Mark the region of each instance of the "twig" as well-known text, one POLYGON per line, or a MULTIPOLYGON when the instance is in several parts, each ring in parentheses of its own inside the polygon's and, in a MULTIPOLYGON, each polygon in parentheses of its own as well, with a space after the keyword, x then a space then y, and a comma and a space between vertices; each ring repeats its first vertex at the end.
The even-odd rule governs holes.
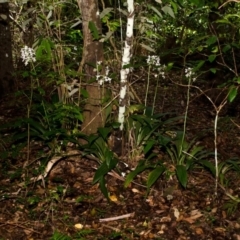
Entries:
MULTIPOLYGON (((219 106, 216 106, 216 105, 209 96, 205 93, 204 93, 202 89, 196 86, 192 85, 190 87, 193 87, 197 89, 203 94, 204 94, 211 103, 213 106, 216 112, 214 123, 214 137, 215 159, 215 166, 216 170, 215 177, 215 193, 214 191, 215 196, 217 196, 218 184, 219 171, 218 164, 218 154, 217 137, 217 129, 218 117, 220 112, 227 102, 228 93, 222 101, 219 106)), ((189 87, 189 83, 188 85, 187 85, 175 83, 176 82, 172 81, 173 82, 177 85, 185 87, 189 87)))
POLYGON ((219 9, 226 5, 227 3, 232 2, 240 3, 240 1, 238 0, 229 0, 227 1, 221 5, 218 9, 219 9))
POLYGON ((120 232, 121 230, 117 228, 104 224, 102 224, 102 226, 110 229, 116 232, 120 232))
POLYGON ((15 226, 20 228, 27 229, 29 231, 34 232, 38 234, 42 234, 40 232, 36 231, 31 228, 26 227, 21 225, 17 223, 6 221, 8 222, 4 222, 0 221, 1 226, 0 224, 0 226, 3 227, 4 225, 8 225, 15 226))
POLYGON ((240 129, 240 125, 239 125, 236 123, 231 119, 230 119, 232 123, 240 129))
MULTIPOLYGON (((80 155, 83 156, 100 164, 101 162, 99 159, 92 155, 85 155, 84 152, 78 150, 74 150, 69 152, 68 153, 61 156, 54 156, 48 163, 44 171, 44 173, 39 175, 39 176, 31 178, 29 182, 26 184, 30 184, 37 181, 42 180, 44 183, 44 178, 46 178, 54 165, 61 160, 67 157, 76 156, 80 155)), ((119 180, 124 182, 126 179, 113 170, 107 173, 107 174, 119 180)), ((146 186, 138 183, 134 181, 131 182, 134 184, 143 187, 143 188, 147 188, 146 186)), ((17 186, 23 187, 26 183, 21 183, 17 186)), ((95 167, 91 167, 96 170, 97 168, 95 167)), ((158 191, 156 190, 155 190, 151 188, 151 190, 158 191)), ((20 188, 19 190, 21 190, 20 188)), ((1 202, 1 198, 0 200, 1 202)), ((4 198, 3 200, 5 200, 4 198)))
MULTIPOLYGON (((76 150, 72 151, 71 151, 66 154, 59 156, 54 156, 48 163, 45 169, 43 174, 41 174, 37 177, 35 177, 31 178, 28 184, 33 183, 31 182, 36 182, 40 180, 42 180, 46 177, 47 177, 52 168, 56 163, 65 158, 68 157, 74 156, 83 155, 83 152, 76 150)), ((85 156, 92 159, 96 161, 96 158, 92 156, 85 156)), ((22 183, 18 185, 21 187, 26 183, 22 183)))
POLYGON ((17 196, 21 191, 23 189, 19 188, 17 191, 10 194, 5 193, 7 194, 2 194, 0 197, 0 202, 6 200, 14 198, 17 198, 17 196))
POLYGON ((134 217, 135 213, 134 211, 133 213, 131 213, 127 214, 114 217, 107 218, 99 219, 99 222, 106 222, 118 220, 127 218, 132 217, 134 217))

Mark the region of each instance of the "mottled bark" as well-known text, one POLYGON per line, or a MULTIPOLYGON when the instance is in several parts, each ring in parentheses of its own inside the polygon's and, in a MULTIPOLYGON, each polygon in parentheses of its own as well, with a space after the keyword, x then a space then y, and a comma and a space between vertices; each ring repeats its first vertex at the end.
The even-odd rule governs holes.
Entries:
MULTIPOLYGON (((89 29, 89 22, 93 22, 98 29, 99 33, 101 33, 101 23, 97 4, 98 0, 79 0, 78 3, 81 13, 83 30, 84 42, 82 61, 79 68, 79 72, 83 73, 85 76, 83 80, 87 82, 91 79, 96 78, 96 71, 94 71, 94 66, 96 66, 97 62, 103 62, 103 44, 98 41, 93 39, 92 35, 89 29)), ((86 104, 84 114, 84 122, 82 125, 82 131, 86 134, 96 133, 98 128, 103 126, 104 122, 104 118, 101 112, 101 100, 102 98, 100 89, 97 81, 96 81, 87 85, 86 90, 88 91, 89 97, 86 104)))
POLYGON ((118 120, 121 125, 120 126, 120 130, 123 130, 124 124, 125 119, 124 119, 127 103, 127 92, 128 76, 130 69, 125 67, 130 63, 131 57, 131 52, 133 41, 133 36, 134 16, 134 0, 129 0, 127 1, 128 5, 128 16, 127 20, 126 37, 124 45, 122 60, 122 68, 120 72, 121 79, 120 80, 120 84, 119 111, 118 120))
POLYGON ((10 25, 9 10, 9 6, 8 2, 3 2, 5 3, 0 3, 0 98, 5 94, 9 93, 12 88, 13 84, 13 64, 12 57, 11 34, 10 25))

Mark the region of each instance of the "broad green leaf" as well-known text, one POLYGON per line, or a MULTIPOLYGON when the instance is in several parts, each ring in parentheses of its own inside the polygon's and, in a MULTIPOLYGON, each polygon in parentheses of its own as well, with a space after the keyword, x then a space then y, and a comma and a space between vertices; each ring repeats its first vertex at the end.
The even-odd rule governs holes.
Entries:
MULTIPOLYGON (((13 134, 13 142, 15 142, 21 140, 22 140, 22 142, 27 139, 28 135, 28 134, 25 130, 23 133, 19 133, 13 134)), ((30 133, 30 136, 32 136, 34 135, 30 133)), ((38 136, 38 134, 35 134, 35 136, 38 136)))
POLYGON ((162 14, 158 11, 158 9, 153 6, 149 5, 147 6, 154 11, 160 18, 162 18, 162 14))
POLYGON ((109 171, 110 171, 115 168, 118 163, 118 159, 114 157, 111 159, 111 163, 110 161, 108 168, 109 166, 109 171))
POLYGON ((197 6, 199 6, 200 2, 200 0, 191 0, 189 1, 197 6))
POLYGON ((148 45, 146 45, 141 43, 140 45, 145 49, 151 52, 154 52, 157 51, 148 45))
POLYGON ((201 160, 210 156, 214 156, 214 152, 210 152, 206 150, 203 150, 201 151, 196 154, 196 158, 199 160, 201 160))
POLYGON ((75 115, 75 118, 81 122, 83 122, 83 114, 80 112, 79 111, 77 115, 75 115))
POLYGON ((155 153, 150 153, 152 154, 148 155, 146 160, 150 160, 155 157, 157 157, 157 154, 155 153))
POLYGON ((104 196, 108 199, 109 199, 109 196, 108 191, 106 187, 106 182, 104 176, 100 177, 99 181, 100 189, 104 196))
POLYGON ((218 23, 224 23, 222 24, 226 25, 224 24, 229 25, 227 24, 231 25, 232 25, 230 21, 228 19, 224 18, 225 19, 220 19, 215 22, 218 23))
POLYGON ((148 117, 153 117, 152 114, 153 110, 152 107, 146 107, 145 111, 145 115, 148 117))
POLYGON ((92 36, 94 40, 98 40, 99 39, 99 35, 98 30, 94 22, 90 21, 89 24, 89 28, 91 32, 92 36))
POLYGON ((145 107, 143 104, 134 104, 136 105, 132 104, 134 105, 130 105, 128 109, 128 112, 132 114, 134 113, 138 113, 143 111, 145 107))
POLYGON ((235 79, 234 77, 234 81, 236 81, 239 85, 240 83, 240 77, 236 77, 235 79))
POLYGON ((103 162, 100 166, 96 171, 93 179, 93 184, 95 184, 100 181, 101 177, 105 176, 108 172, 108 168, 106 164, 106 162, 103 162))
POLYGON ((102 138, 106 141, 111 131, 111 128, 105 128, 107 127, 103 128, 99 128, 98 131, 102 138))
POLYGON ((158 139, 158 141, 160 145, 161 146, 162 146, 166 147, 172 140, 170 137, 162 135, 160 135, 158 139))
POLYGON ((183 142, 182 139, 177 139, 179 140, 175 140, 173 143, 175 144, 173 146, 176 148, 177 156, 180 157, 182 153, 183 150, 187 152, 186 145, 187 144, 184 140, 183 142))
POLYGON ((177 160, 176 156, 177 155, 173 153, 175 153, 172 149, 167 147, 166 150, 172 161, 173 162, 175 162, 177 160))
POLYGON ((227 45, 223 47, 222 52, 225 53, 231 49, 231 45, 227 44, 227 45))
POLYGON ((111 117, 112 109, 112 107, 110 103, 107 107, 106 105, 105 112, 105 118, 106 122, 109 122, 111 120, 109 118, 111 117))
POLYGON ((240 173, 240 169, 239 164, 240 164, 239 159, 233 160, 231 160, 231 159, 226 162, 231 165, 232 165, 235 170, 239 173, 240 173))
POLYGON ((166 67, 165 70, 167 72, 171 70, 173 68, 174 64, 173 62, 169 62, 166 67))
POLYGON ((217 37, 216 36, 212 36, 210 37, 206 40, 206 44, 209 46, 217 42, 217 37))
POLYGON ((175 17, 174 13, 171 7, 167 5, 163 7, 162 6, 162 10, 165 14, 169 14, 172 18, 176 18, 175 17))
POLYGON ((196 67, 194 67, 193 71, 196 72, 197 71, 204 65, 205 61, 201 60, 202 61, 199 61, 196 67))
POLYGON ((194 166, 195 163, 196 165, 196 161, 195 161, 192 159, 186 159, 185 162, 186 169, 187 171, 191 169, 190 168, 194 166))
POLYGON ((46 18, 49 20, 52 16, 52 10, 50 10, 46 18))
POLYGON ((202 165, 208 169, 209 169, 211 173, 215 176, 216 175, 216 171, 215 167, 210 161, 206 160, 200 160, 198 163, 202 165))
POLYGON ((102 177, 104 176, 115 167, 118 162, 114 157, 110 163, 109 168, 107 165, 106 161, 103 162, 96 171, 94 176, 93 183, 94 184, 96 184, 101 178, 102 177))
POLYGON ((211 62, 211 63, 216 59, 216 55, 215 54, 213 55, 209 55, 208 58, 209 62, 211 62))
POLYGON ((151 150, 155 143, 155 141, 151 139, 152 140, 147 141, 147 143, 143 150, 145 155, 151 150))
POLYGON ((170 3, 172 7, 173 8, 175 13, 177 13, 178 7, 178 6, 175 2, 171 1, 170 3))
POLYGON ((119 129, 120 125, 120 123, 118 122, 113 122, 112 125, 113 129, 119 129))
POLYGON ((29 123, 30 124, 33 129, 34 127, 34 130, 40 131, 38 132, 43 134, 47 131, 46 130, 43 125, 40 124, 34 120, 30 118, 28 119, 26 119, 26 123, 29 123))
POLYGON ((100 13, 100 17, 102 20, 102 18, 113 10, 113 8, 104 8, 104 10, 100 13))
POLYGON ((211 51, 212 53, 216 53, 220 51, 219 50, 218 46, 214 46, 216 47, 213 47, 211 51))
POLYGON ((127 188, 128 186, 137 175, 145 170, 149 168, 150 167, 145 165, 145 161, 141 160, 143 161, 140 161, 138 165, 135 169, 135 170, 131 172, 128 174, 124 183, 124 187, 127 188))
POLYGON ((99 137, 95 135, 92 134, 92 135, 87 136, 87 139, 86 140, 88 141, 89 145, 92 145, 99 137))
POLYGON ((190 158, 194 157, 193 158, 195 157, 196 159, 197 154, 201 152, 202 151, 204 147, 202 146, 194 146, 192 150, 191 150, 189 154, 190 154, 190 158))
POLYGON ((101 42, 105 42, 112 36, 114 32, 113 31, 109 31, 98 41, 101 42))
POLYGON ((217 69, 215 68, 210 68, 210 71, 215 74, 217 71, 217 69))
POLYGON ((153 130, 147 126, 143 126, 141 129, 141 130, 137 136, 137 145, 140 146, 146 142, 144 141, 147 141, 154 131, 154 128, 153 130))
POLYGON ((45 38, 41 40, 39 45, 36 51, 36 59, 39 60, 44 60, 42 59, 49 61, 50 61, 52 57, 51 48, 53 48, 54 45, 53 44, 50 39, 45 38))
POLYGON ((233 102, 236 97, 238 92, 238 88, 234 86, 231 86, 228 93, 228 98, 229 102, 233 102))
POLYGON ((163 166, 157 166, 153 171, 152 170, 148 176, 147 183, 147 194, 148 194, 151 187, 156 181, 163 173, 165 171, 165 167, 163 166))
POLYGON ((75 22, 73 25, 72 24, 70 28, 73 28, 77 26, 82 23, 82 20, 78 19, 74 19, 79 21, 75 22))
POLYGON ((108 167, 109 168, 110 168, 112 160, 113 161, 114 161, 113 158, 114 160, 114 155, 112 151, 109 150, 105 152, 104 159, 105 160, 108 167))
POLYGON ((176 173, 179 181, 181 185, 185 188, 186 188, 187 184, 187 171, 185 166, 183 165, 177 165, 176 168, 176 173))
POLYGON ((93 150, 98 150, 94 152, 96 153, 95 154, 101 161, 105 161, 106 156, 106 152, 109 151, 104 140, 100 137, 97 139, 96 140, 92 146, 93 150))
POLYGON ((219 166, 219 173, 223 174, 224 175, 229 171, 233 169, 233 165, 231 165, 225 162, 222 162, 222 164, 221 169, 219 166))

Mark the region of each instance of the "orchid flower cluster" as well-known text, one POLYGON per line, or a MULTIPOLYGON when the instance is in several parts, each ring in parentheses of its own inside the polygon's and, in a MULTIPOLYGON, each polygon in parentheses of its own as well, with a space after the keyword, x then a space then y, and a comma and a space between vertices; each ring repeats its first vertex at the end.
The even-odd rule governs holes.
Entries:
POLYGON ((24 46, 21 50, 21 55, 22 61, 23 61, 25 66, 27 66, 29 62, 36 62, 35 52, 34 49, 31 48, 27 46, 24 46))
MULTIPOLYGON (((151 56, 149 55, 147 59, 147 63, 149 66, 153 66, 157 68, 159 71, 159 75, 161 75, 162 78, 165 79, 165 75, 164 68, 165 70, 165 65, 161 65, 160 61, 160 57, 156 55, 151 56)), ((158 75, 156 74, 155 75, 156 78, 158 75)))
POLYGON ((185 69, 185 74, 186 78, 191 79, 194 83, 196 80, 196 78, 194 72, 192 68, 189 67, 185 69))
POLYGON ((105 75, 100 75, 100 73, 99 73, 102 66, 101 64, 103 63, 100 61, 98 61, 97 64, 95 71, 97 72, 96 79, 98 81, 99 85, 103 85, 104 82, 109 82, 110 84, 112 79, 109 76, 109 70, 110 72, 108 65, 105 69, 105 75))

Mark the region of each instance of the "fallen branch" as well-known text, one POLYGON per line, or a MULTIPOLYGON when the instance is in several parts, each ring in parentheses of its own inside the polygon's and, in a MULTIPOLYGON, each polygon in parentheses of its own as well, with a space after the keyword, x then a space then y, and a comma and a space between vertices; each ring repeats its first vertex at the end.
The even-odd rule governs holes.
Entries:
POLYGON ((99 219, 99 222, 106 222, 118 220, 127 218, 132 217, 134 217, 135 213, 134 212, 132 213, 127 214, 114 217, 107 218, 99 219))
MULTIPOLYGON (((30 183, 36 182, 40 180, 42 180, 47 177, 53 166, 58 162, 63 159, 67 157, 77 156, 81 155, 82 157, 84 154, 84 153, 78 150, 75 150, 71 151, 66 154, 64 154, 60 156, 54 156, 48 163, 43 173, 36 177, 31 178, 29 182, 26 184, 32 184, 30 183)), ((88 155, 84 156, 92 160, 97 161, 99 160, 93 156, 88 155)), ((24 186, 25 183, 22 183, 18 185, 21 187, 24 186)))

